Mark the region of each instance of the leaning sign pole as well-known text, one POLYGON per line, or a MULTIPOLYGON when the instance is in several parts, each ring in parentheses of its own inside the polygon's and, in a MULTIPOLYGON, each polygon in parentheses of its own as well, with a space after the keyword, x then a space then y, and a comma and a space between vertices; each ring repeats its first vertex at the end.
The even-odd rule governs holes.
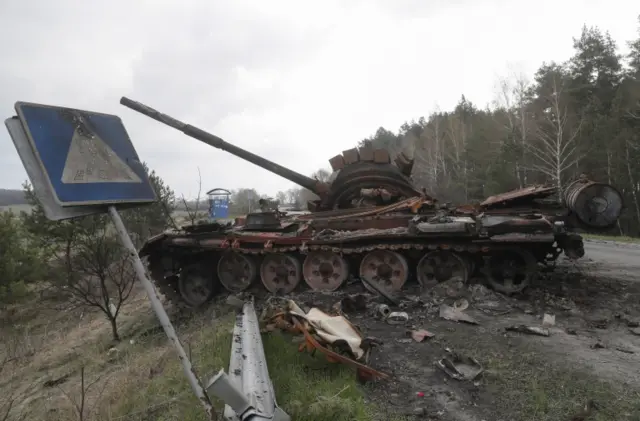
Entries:
POLYGON ((56 221, 104 213, 109 214, 125 249, 128 253, 138 278, 147 293, 153 309, 167 336, 177 352, 184 372, 192 389, 211 419, 215 419, 215 412, 203 387, 196 375, 188 358, 150 280, 116 207, 129 208, 157 202, 156 194, 122 122, 118 116, 60 107, 21 102, 16 102, 15 107, 17 116, 5 120, 5 124, 48 219, 56 221))

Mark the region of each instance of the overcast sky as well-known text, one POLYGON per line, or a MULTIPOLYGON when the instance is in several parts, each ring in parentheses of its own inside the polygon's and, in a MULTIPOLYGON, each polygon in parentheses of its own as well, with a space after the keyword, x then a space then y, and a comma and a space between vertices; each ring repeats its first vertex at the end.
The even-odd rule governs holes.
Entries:
MULTIPOLYGON (((1 0, 0 5, 0 39, 4 40, 0 64, 0 110, 3 119, 14 114, 14 102, 21 100, 118 114, 122 117, 139 155, 177 191, 191 197, 197 194, 197 167, 201 169, 203 189, 251 187, 269 195, 293 187, 292 183, 219 150, 214 149, 118 104, 121 96, 127 96, 215 134, 232 143, 305 174, 329 165, 326 160, 384 126, 395 131, 405 121, 428 114, 437 107, 449 110, 463 94, 481 107, 494 99, 496 79, 514 69, 531 75, 545 59, 563 61, 572 54, 572 37, 578 36, 584 23, 608 30, 621 46, 637 36, 638 1, 610 0, 605 1, 395 0, 340 1, 180 0, 121 0, 99 1, 77 0, 1 0)), ((26 174, 5 128, 0 129, 0 188, 19 188, 26 174)))

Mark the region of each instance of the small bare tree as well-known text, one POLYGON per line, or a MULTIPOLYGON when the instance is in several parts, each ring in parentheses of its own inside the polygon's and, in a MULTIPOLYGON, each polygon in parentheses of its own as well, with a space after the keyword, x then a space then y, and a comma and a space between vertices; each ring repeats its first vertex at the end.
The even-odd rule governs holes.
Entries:
POLYGON ((100 218, 94 218, 86 229, 83 235, 77 237, 74 246, 74 252, 71 258, 71 271, 64 286, 70 297, 70 301, 77 306, 98 308, 105 316, 111 325, 113 341, 120 341, 117 320, 123 305, 130 296, 137 277, 127 254, 114 234, 112 225, 101 223, 100 218))
MULTIPOLYGON (((109 216, 98 215, 62 221, 51 221, 46 218, 42 204, 29 184, 25 182, 24 189, 26 198, 33 207, 32 212, 22 212, 21 220, 25 230, 36 248, 42 251, 42 260, 48 270, 48 280, 57 295, 68 300, 75 306, 99 309, 111 324, 113 340, 120 340, 117 323, 117 319, 124 304, 131 297, 136 277, 128 255, 119 242, 109 216)), ((149 171, 145 165, 150 180, 159 200, 154 204, 122 211, 121 215, 128 230, 136 243, 140 245, 150 236, 163 231, 168 225, 174 225, 171 214, 174 208, 175 194, 154 171, 149 171)))
MULTIPOLYGON (((96 405, 99 403, 99 399, 96 399, 92 407, 88 409, 88 392, 101 378, 101 376, 97 376, 93 381, 87 383, 85 372, 85 366, 80 366, 80 396, 76 398, 63 389, 62 387, 58 386, 59 389, 72 405, 76 413, 77 419, 79 421, 84 421, 89 419, 90 415, 94 410, 96 405)), ((102 390, 99 394, 100 397, 104 391, 104 386, 102 390)))
POLYGON ((191 225, 199 223, 197 222, 206 216, 200 210, 201 199, 202 185, 201 172, 198 166, 198 191, 197 196, 193 202, 193 206, 190 206, 183 194, 182 197, 182 201, 186 212, 188 216, 188 220, 191 225))
POLYGON ((287 195, 286 193, 282 191, 278 191, 276 195, 276 199, 278 202, 280 206, 281 206, 287 203, 287 195))
POLYGON ((31 215, 24 215, 31 235, 36 236, 46 251, 46 264, 49 268, 49 279, 51 286, 60 297, 64 297, 75 307, 91 307, 99 309, 110 322, 114 341, 120 341, 116 320, 125 301, 130 297, 135 281, 135 275, 127 254, 119 242, 114 228, 108 216, 104 215, 97 215, 59 222, 48 221, 44 217, 40 203, 35 201, 36 207, 31 215))
POLYGON ((322 168, 312 173, 312 178, 313 178, 321 182, 327 182, 329 179, 331 175, 331 171, 330 171, 326 169, 322 168))
MULTIPOLYGON (((7 421, 12 420, 17 421, 21 421, 26 418, 26 414, 21 411, 17 413, 15 412, 17 397, 15 391, 12 387, 8 394, 0 395, 0 421, 7 421)), ((4 372, 12 359, 7 355, 0 360, 0 376, 8 376, 4 372)))

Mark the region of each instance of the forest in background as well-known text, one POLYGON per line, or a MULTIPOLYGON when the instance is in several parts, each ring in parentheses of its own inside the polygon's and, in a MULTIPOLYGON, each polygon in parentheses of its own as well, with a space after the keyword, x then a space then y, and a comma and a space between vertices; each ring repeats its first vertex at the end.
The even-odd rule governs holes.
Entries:
MULTIPOLYGON (((550 183, 562 188, 571 180, 583 173, 595 180, 611 183, 624 195, 626 208, 616 233, 634 236, 640 235, 640 18, 637 39, 628 41, 628 51, 624 55, 608 32, 596 27, 583 27, 582 33, 573 40, 574 54, 565 62, 544 62, 531 79, 522 74, 512 74, 498 81, 495 100, 490 106, 480 109, 463 95, 454 109, 449 111, 435 111, 426 117, 404 123, 397 132, 380 127, 374 135, 359 142, 358 147, 369 142, 375 147, 387 148, 393 156, 405 148, 413 151, 415 160, 412 176, 415 182, 443 202, 464 203, 476 201, 494 194, 537 183, 550 183)), ((296 188, 276 194, 280 203, 296 203, 302 207, 313 194, 296 188)), ((248 205, 247 191, 254 197, 261 197, 254 189, 239 189, 232 197, 236 210, 243 211, 248 205)), ((329 171, 320 170, 313 174, 321 179, 328 177, 329 171)), ((345 145, 346 150, 355 145, 345 145)))

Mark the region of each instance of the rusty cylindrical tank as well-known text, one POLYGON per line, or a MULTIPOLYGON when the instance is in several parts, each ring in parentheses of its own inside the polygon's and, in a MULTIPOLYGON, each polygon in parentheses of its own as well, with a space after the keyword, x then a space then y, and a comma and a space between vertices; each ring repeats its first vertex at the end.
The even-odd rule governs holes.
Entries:
POLYGON ((563 198, 566 206, 577 218, 579 222, 589 228, 594 229, 604 230, 609 228, 616 224, 620 216, 624 206, 623 198, 619 191, 609 184, 592 181, 582 177, 568 184, 563 193, 563 198))

